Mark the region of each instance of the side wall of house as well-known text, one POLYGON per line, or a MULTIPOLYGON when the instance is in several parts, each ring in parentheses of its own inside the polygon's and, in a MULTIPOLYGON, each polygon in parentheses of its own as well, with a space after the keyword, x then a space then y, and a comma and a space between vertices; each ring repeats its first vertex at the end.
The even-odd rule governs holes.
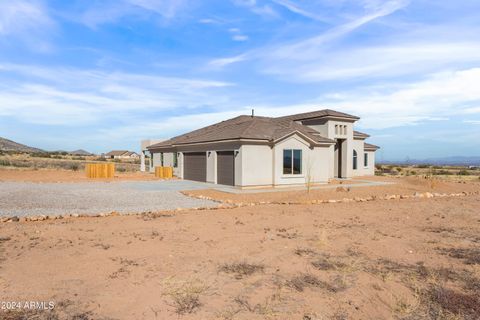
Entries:
MULTIPOLYGON (((366 151, 364 148, 364 140, 358 139, 354 140, 354 148, 357 152, 357 170, 353 170, 355 176, 371 176, 375 174, 375 151, 366 151), (367 162, 365 165, 365 154, 367 154, 367 162)), ((352 167, 353 165, 353 157, 352 159, 352 167)))
POLYGON ((309 182, 312 183, 327 183, 331 172, 330 167, 333 149, 330 147, 316 147, 311 149, 308 143, 296 135, 295 135, 274 146, 273 151, 274 162, 273 160, 274 170, 273 176, 274 180, 274 185, 286 185, 290 184, 297 185, 304 185, 309 182), (293 149, 302 150, 302 173, 296 175, 283 173, 283 153, 285 149, 293 149))
POLYGON ((266 145, 243 145, 240 149, 240 153, 237 159, 241 154, 241 169, 239 173, 242 177, 241 183, 236 183, 237 185, 246 186, 271 186, 273 182, 273 152, 271 147, 266 145))
POLYGON ((355 170, 353 167, 353 151, 352 152, 352 158, 351 163, 353 172, 353 176, 363 176, 365 175, 364 156, 364 140, 360 140, 354 139, 353 142, 353 150, 355 151, 357 152, 357 167, 355 170))

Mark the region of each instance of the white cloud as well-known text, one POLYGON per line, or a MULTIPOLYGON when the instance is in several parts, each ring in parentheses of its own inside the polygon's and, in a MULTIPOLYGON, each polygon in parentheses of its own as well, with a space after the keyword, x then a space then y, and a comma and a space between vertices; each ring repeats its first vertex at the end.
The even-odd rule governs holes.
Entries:
POLYGON ((30 1, 17 0, 15 1, 0 1, 0 39, 3 37, 11 36, 22 41, 37 51, 49 50, 49 46, 45 39, 47 33, 51 33, 56 24, 50 17, 45 6, 39 1, 34 0, 30 1))
POLYGON ((269 5, 267 4, 263 5, 259 4, 256 0, 233 0, 233 3, 239 6, 245 7, 247 8, 252 12, 263 17, 270 18, 274 17, 274 18, 278 17, 278 13, 269 5))
POLYGON ((180 12, 188 9, 188 4, 186 0, 114 0, 116 1, 108 0, 95 4, 91 5, 80 15, 71 16, 72 20, 78 21, 92 28, 95 28, 99 25, 106 23, 112 23, 126 16, 145 16, 149 14, 153 14, 160 17, 165 21, 166 21, 176 18, 180 12))
POLYGON ((480 125, 480 120, 465 120, 462 122, 466 123, 480 125))
POLYGON ((149 114, 166 110, 171 111, 184 109, 193 109, 205 106, 216 106, 226 102, 226 98, 222 94, 222 88, 230 86, 230 83, 207 80, 188 79, 118 72, 107 72, 95 70, 82 70, 59 68, 45 68, 32 66, 2 65, 0 69, 0 79, 3 83, 0 87, 0 115, 12 117, 22 122, 52 125, 81 125, 98 124, 109 119, 116 119, 120 121, 136 117, 140 118, 149 114))
POLYGON ((271 0, 275 3, 283 7, 296 14, 315 20, 326 23, 330 23, 332 19, 329 19, 316 13, 311 12, 306 10, 291 2, 287 0, 271 0))
POLYGON ((480 91, 476 85, 480 80, 480 68, 474 68, 459 71, 438 73, 430 76, 426 80, 400 85, 385 86, 381 91, 377 88, 359 88, 350 92, 344 92, 340 94, 338 99, 327 99, 323 102, 331 108, 337 109, 356 114, 362 117, 360 123, 361 127, 378 129, 415 124, 419 122, 428 120, 433 121, 463 114, 470 109, 470 105, 480 103, 480 91))
MULTIPOLYGON (((246 58, 259 60, 269 65, 281 65, 287 68, 291 67, 290 72, 294 70, 298 67, 298 61, 302 61, 302 64, 307 61, 317 60, 324 55, 324 50, 326 45, 377 19, 391 14, 408 5, 408 0, 392 0, 386 2, 372 10, 366 14, 332 28, 317 36, 287 44, 283 44, 255 49, 237 56, 243 57, 243 59, 223 58, 213 60, 213 62, 218 61, 222 62, 222 67, 235 63, 246 60, 246 58)), ((249 5, 256 5, 255 1, 251 0, 249 5)))
POLYGON ((248 58, 248 54, 244 54, 240 55, 226 58, 221 58, 213 60, 211 60, 208 64, 209 67, 218 68, 222 68, 228 65, 242 61, 247 60, 248 58))
POLYGON ((241 42, 246 41, 250 38, 249 37, 245 35, 233 35, 232 38, 232 40, 241 42))
POLYGON ((431 72, 440 68, 451 67, 460 63, 480 62, 480 57, 478 53, 480 49, 480 43, 474 42, 460 42, 450 41, 440 42, 412 42, 395 45, 373 46, 366 48, 355 48, 338 52, 319 55, 317 59, 313 59, 315 53, 304 50, 295 56, 297 60, 302 58, 306 60, 301 62, 290 60, 280 65, 277 60, 273 63, 266 63, 264 71, 272 74, 285 75, 290 79, 304 81, 322 81, 361 78, 389 77, 420 73, 431 72))

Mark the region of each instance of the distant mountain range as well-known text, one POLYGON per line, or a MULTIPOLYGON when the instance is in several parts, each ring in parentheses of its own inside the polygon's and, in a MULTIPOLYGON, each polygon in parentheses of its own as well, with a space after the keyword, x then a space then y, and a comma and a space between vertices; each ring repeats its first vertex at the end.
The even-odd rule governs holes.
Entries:
MULTIPOLYGON (((38 148, 31 147, 23 144, 21 144, 11 140, 0 137, 0 151, 16 152, 31 153, 44 153, 49 152, 38 148)), ((52 152, 59 153, 67 153, 72 155, 81 156, 88 156, 95 155, 91 153, 82 149, 81 149, 69 152, 60 150, 52 152)))
POLYGON ((394 161, 382 161, 381 164, 409 164, 416 165, 420 164, 443 165, 447 165, 470 166, 480 166, 480 156, 473 156, 469 157, 463 156, 452 156, 448 157, 444 157, 421 159, 409 159, 394 161))
POLYGON ((31 147, 26 145, 15 142, 11 140, 0 137, 0 151, 6 151, 23 152, 28 153, 41 152, 45 152, 45 151, 38 148, 31 147))
POLYGON ((82 149, 78 149, 80 150, 77 150, 69 152, 69 154, 75 155, 78 156, 90 156, 95 155, 91 153, 82 149))

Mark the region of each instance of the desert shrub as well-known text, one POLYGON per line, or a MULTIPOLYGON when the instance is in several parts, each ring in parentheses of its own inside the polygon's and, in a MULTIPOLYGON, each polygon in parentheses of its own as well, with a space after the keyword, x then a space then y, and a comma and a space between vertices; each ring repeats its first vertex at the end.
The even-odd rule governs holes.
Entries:
POLYGON ((470 175, 470 172, 464 169, 462 171, 461 169, 458 173, 458 175, 465 176, 470 175))
POLYGON ((415 175, 418 173, 414 170, 410 171, 411 175, 415 175))
POLYGON ((51 157, 51 154, 43 152, 32 152, 34 153, 30 153, 31 158, 32 157, 49 158, 51 157))
POLYGON ((96 161, 107 161, 107 159, 103 157, 99 157, 94 160, 96 161))
POLYGON ((431 166, 428 164, 421 164, 417 165, 417 168, 428 168, 431 166))
POLYGON ((249 276, 257 272, 263 272, 264 268, 264 266, 259 264, 252 264, 244 262, 236 262, 238 263, 224 264, 220 266, 219 271, 226 273, 234 274, 235 278, 237 279, 241 279, 247 276, 249 276))
POLYGON ((69 163, 69 169, 73 171, 78 171, 79 169, 79 165, 75 163, 71 163, 70 165, 69 163))
POLYGON ((124 167, 119 167, 115 170, 118 172, 125 172, 128 170, 124 167))
POLYGON ((0 166, 10 166, 11 164, 9 160, 0 159, 0 166))
POLYGON ((433 175, 450 175, 451 173, 450 171, 442 169, 442 170, 435 171, 437 170, 432 171, 433 175))
POLYGON ((398 167, 397 166, 396 171, 401 172, 402 172, 403 168, 402 167, 398 167))

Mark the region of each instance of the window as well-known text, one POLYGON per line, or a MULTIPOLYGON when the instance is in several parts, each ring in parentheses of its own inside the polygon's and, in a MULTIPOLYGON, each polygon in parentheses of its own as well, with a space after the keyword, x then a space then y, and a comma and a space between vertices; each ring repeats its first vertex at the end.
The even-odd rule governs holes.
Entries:
POLYGON ((178 165, 178 155, 175 151, 173 154, 173 167, 175 167, 175 169, 178 165))
POLYGON ((339 132, 338 127, 340 126, 336 125, 335 126, 335 134, 337 134, 338 136, 339 132))
POLYGON ((164 152, 160 153, 160 162, 161 166, 164 166, 164 153, 162 153, 164 152))
POLYGON ((357 154, 356 150, 353 150, 353 169, 356 170, 357 170, 357 154))
POLYGON ((368 167, 368 153, 364 153, 364 167, 368 167))
POLYGON ((301 174, 302 172, 302 150, 289 149, 285 149, 283 152, 283 174, 301 174))

